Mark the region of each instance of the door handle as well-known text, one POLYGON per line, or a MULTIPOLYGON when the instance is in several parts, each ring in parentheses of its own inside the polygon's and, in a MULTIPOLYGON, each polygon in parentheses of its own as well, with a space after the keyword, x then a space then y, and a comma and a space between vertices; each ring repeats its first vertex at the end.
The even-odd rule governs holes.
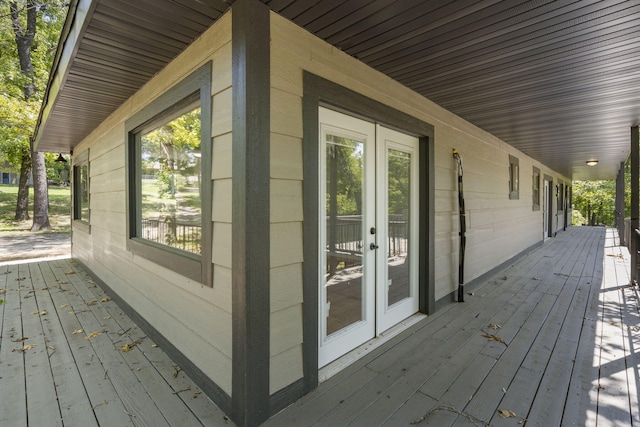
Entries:
POLYGON ((371 250, 375 250, 379 248, 379 246, 374 243, 370 243, 370 246, 369 246, 371 250))

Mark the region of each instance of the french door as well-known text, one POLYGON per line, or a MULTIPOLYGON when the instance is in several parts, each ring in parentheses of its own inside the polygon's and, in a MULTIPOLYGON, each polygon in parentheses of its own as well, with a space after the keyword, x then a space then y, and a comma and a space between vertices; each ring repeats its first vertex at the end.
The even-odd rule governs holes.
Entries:
POLYGON ((418 293, 418 138, 382 126, 321 107, 319 113, 320 122, 319 237, 319 366, 323 366, 367 341, 418 311, 419 304, 418 293))

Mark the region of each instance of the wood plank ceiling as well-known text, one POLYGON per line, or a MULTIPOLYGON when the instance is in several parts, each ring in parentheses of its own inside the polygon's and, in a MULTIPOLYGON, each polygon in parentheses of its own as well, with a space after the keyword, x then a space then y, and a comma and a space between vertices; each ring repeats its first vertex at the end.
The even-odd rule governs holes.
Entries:
MULTIPOLYGON (((637 1, 549 0, 463 0, 441 1, 403 0, 263 0, 271 9, 353 56, 564 174, 580 179, 614 178, 620 163, 629 153, 630 127, 640 124, 640 5, 637 1), (587 167, 585 161, 595 158, 600 161, 596 167, 587 167)), ((39 149, 67 151, 214 21, 230 6, 226 2, 189 0, 102 0, 97 2, 63 86, 41 130, 39 149)))

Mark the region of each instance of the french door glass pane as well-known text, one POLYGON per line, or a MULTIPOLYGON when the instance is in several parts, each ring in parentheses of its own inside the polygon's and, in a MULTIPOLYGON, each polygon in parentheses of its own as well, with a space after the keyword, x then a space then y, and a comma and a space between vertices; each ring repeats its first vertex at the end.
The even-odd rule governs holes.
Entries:
POLYGON ((326 262, 325 280, 326 302, 326 336, 330 335, 350 325, 363 319, 364 282, 363 277, 363 243, 364 173, 363 156, 364 142, 331 134, 326 134, 326 142, 326 262))
POLYGON ((409 214, 410 210, 411 170, 411 154, 389 148, 387 155, 388 162, 387 169, 388 230, 386 255, 387 261, 388 307, 410 296, 409 238, 410 234, 409 226, 410 222, 409 214))

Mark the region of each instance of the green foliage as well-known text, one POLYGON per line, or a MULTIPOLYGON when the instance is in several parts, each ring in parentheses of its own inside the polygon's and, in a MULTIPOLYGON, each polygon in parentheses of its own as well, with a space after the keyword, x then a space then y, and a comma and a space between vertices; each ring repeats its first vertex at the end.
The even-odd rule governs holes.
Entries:
POLYGON ((586 225, 589 223, 587 221, 580 211, 573 209, 572 212, 572 222, 571 220, 572 225, 581 226, 586 225))
POLYGON ((616 186, 615 181, 609 180, 601 180, 597 181, 573 181, 573 206, 574 212, 578 211, 589 224, 593 214, 597 217, 593 225, 602 224, 609 226, 615 226, 615 206, 616 186))
POLYGON ((337 136, 331 135, 326 136, 333 139, 334 144, 327 144, 327 148, 326 161, 327 167, 326 208, 328 215, 334 207, 338 216, 349 215, 362 215, 363 168, 362 147, 360 142, 337 136), (336 206, 331 206, 332 203, 331 198, 332 188, 335 188, 336 206), (332 170, 334 170, 336 181, 332 183, 332 170))
POLYGON ((21 19, 21 24, 26 28, 25 16, 26 0, 0 0, 0 72, 3 77, 0 81, 0 164, 8 163, 14 173, 18 173, 23 155, 29 155, 30 142, 48 79, 50 69, 67 11, 68 5, 66 1, 59 0, 39 1, 34 2, 37 12, 36 34, 31 49, 31 58, 34 70, 33 77, 36 89, 33 98, 25 101, 23 90, 30 78, 22 73, 20 66, 10 14, 10 3, 17 4, 21 19))

